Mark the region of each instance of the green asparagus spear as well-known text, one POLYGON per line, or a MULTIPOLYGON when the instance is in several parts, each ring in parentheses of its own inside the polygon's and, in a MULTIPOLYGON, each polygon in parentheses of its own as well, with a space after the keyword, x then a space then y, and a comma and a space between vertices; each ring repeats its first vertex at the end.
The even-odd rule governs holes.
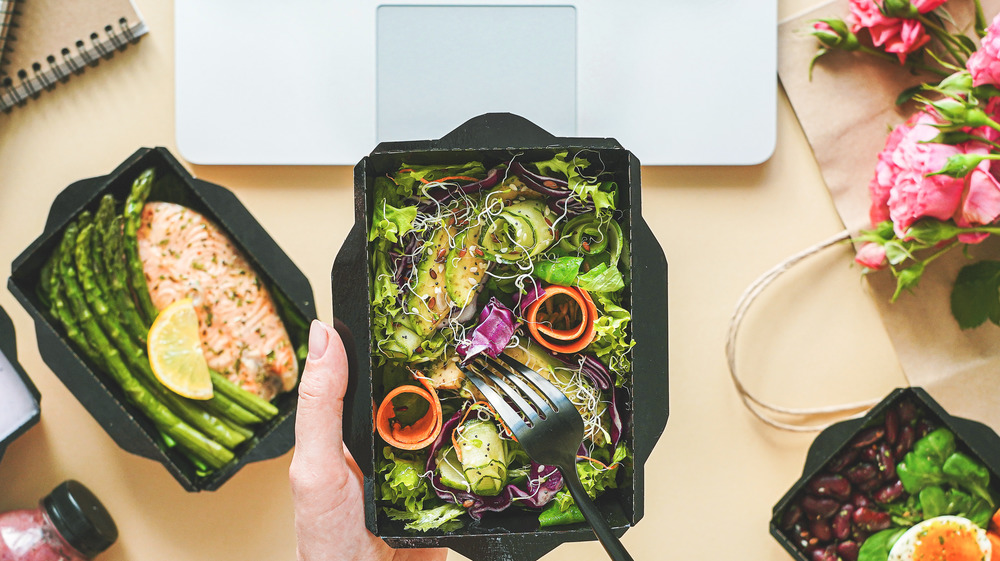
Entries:
POLYGON ((98 323, 107 337, 122 354, 126 362, 134 372, 138 372, 155 397, 168 406, 178 416, 227 448, 234 448, 246 440, 245 435, 233 430, 226 424, 214 416, 180 397, 164 386, 155 378, 144 350, 136 345, 124 331, 117 319, 110 311, 100 291, 93 269, 93 260, 90 253, 94 224, 82 228, 78 236, 75 249, 76 269, 86 302, 96 317, 98 323))
POLYGON ((226 377, 212 369, 211 374, 214 390, 218 393, 220 393, 262 419, 267 420, 274 418, 279 412, 276 406, 269 402, 229 381, 226 377))
MULTIPOLYGON (((166 406, 155 398, 147 387, 132 375, 118 352, 98 325, 86 302, 76 276, 76 271, 71 265, 71 250, 67 249, 60 260, 60 271, 69 303, 87 338, 105 359, 108 374, 114 379, 129 398, 157 427, 178 443, 178 445, 212 468, 219 469, 234 459, 231 451, 197 431, 178 417, 166 406)), ((64 235, 62 247, 71 249, 76 240, 77 227, 69 227, 64 235)))
POLYGON ((51 302, 50 310, 53 316, 59 319, 66 331, 66 336, 86 357, 99 366, 105 366, 103 358, 91 345, 79 327, 78 323, 66 302, 64 290, 61 281, 60 269, 62 260, 68 258, 73 247, 67 243, 75 238, 76 224, 71 224, 67 229, 67 234, 53 254, 53 273, 49 283, 49 298, 51 302))
POLYGON ((145 346, 150 325, 141 316, 131 296, 125 262, 123 245, 124 235, 124 218, 120 216, 115 216, 106 229, 100 232, 104 247, 104 259, 112 301, 122 316, 125 328, 141 346, 145 346))
POLYGON ((151 168, 142 173, 133 183, 131 192, 126 201, 124 209, 124 245, 129 282, 138 303, 138 308, 149 326, 159 313, 151 300, 148 287, 138 249, 137 233, 141 224, 141 214, 146 200, 150 193, 155 173, 155 169, 151 168))
MULTIPOLYGON (((90 250, 93 256, 92 265, 94 276, 102 294, 110 296, 110 290, 107 273, 105 269, 104 252, 104 247, 99 235, 90 235, 90 241, 91 245, 90 250)), ((115 202, 112 195, 108 194, 102 198, 98 209, 94 216, 93 226, 96 233, 108 228, 115 215, 115 202)), ((111 308, 117 316, 119 313, 116 308, 111 308)))
POLYGON ((53 253, 40 270, 39 283, 37 290, 37 294, 41 301, 44 307, 52 309, 52 302, 50 297, 52 284, 52 273, 55 268, 54 266, 57 260, 57 251, 53 253))
POLYGON ((219 391, 216 387, 212 398, 203 402, 206 409, 211 412, 237 425, 244 426, 248 426, 261 423, 264 419, 243 407, 219 391))

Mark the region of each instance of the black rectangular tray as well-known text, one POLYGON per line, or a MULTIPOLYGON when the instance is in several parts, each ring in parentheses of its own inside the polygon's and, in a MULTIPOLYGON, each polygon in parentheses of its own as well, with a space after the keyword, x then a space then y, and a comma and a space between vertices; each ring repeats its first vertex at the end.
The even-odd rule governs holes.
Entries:
POLYGON ((1000 489, 1000 436, 988 426, 975 421, 950 415, 923 389, 918 387, 896 388, 862 418, 839 422, 823 430, 812 443, 807 454, 802 476, 774 506, 769 528, 771 534, 793 558, 799 561, 811 561, 780 528, 782 515, 810 480, 822 471, 826 465, 843 451, 857 434, 880 423, 887 409, 905 399, 909 399, 939 426, 946 427, 954 433, 958 448, 982 462, 990 471, 990 484, 995 493, 1000 489))
POLYGON ((668 416, 667 264, 663 251, 641 215, 640 162, 614 139, 580 138, 557 138, 522 117, 501 112, 473 118, 439 140, 381 143, 355 167, 355 223, 335 261, 332 273, 334 315, 344 324, 340 330, 350 352, 350 381, 345 399, 344 440, 363 473, 366 527, 394 548, 447 547, 473 559, 529 561, 540 557, 562 543, 596 539, 590 527, 583 524, 540 530, 536 516, 522 512, 490 513, 479 523, 448 534, 404 531, 403 523, 389 520, 376 506, 376 443, 373 425, 373 360, 370 332, 370 287, 367 237, 375 177, 398 169, 400 164, 456 163, 477 160, 488 166, 508 161, 517 153, 525 161, 551 158, 554 152, 587 150, 597 154, 620 188, 618 207, 626 213, 623 226, 632 247, 632 278, 624 296, 632 314, 633 354, 633 390, 623 433, 635 455, 635 469, 631 482, 603 495, 597 504, 619 536, 643 517, 644 464, 665 427, 668 416))
MULTIPOLYGON (((215 490, 248 463, 274 458, 287 452, 294 444, 294 417, 298 390, 283 394, 275 401, 280 414, 257 431, 257 436, 239 449, 235 461, 206 477, 199 477, 191 463, 176 451, 165 449, 155 426, 127 400, 120 388, 74 348, 36 294, 40 269, 59 242, 64 228, 84 209, 95 211, 102 196, 112 192, 120 202, 127 197, 134 179, 145 169, 155 166, 158 177, 172 176, 178 180, 162 186, 154 186, 150 199, 182 204, 206 216, 220 227, 247 258, 277 299, 283 299, 305 325, 316 317, 312 288, 305 276, 279 247, 232 192, 220 186, 194 178, 165 148, 141 148, 108 175, 78 181, 64 189, 53 201, 43 233, 13 262, 8 288, 34 319, 39 349, 45 362, 116 443, 126 451, 160 462, 187 491, 215 490)), ((296 348, 305 341, 306 333, 295 334, 286 316, 285 322, 296 348)))
POLYGON ((41 395, 18 361, 16 335, 12 321, 4 309, 0 306, 0 350, 10 363, 34 398, 35 404, 35 414, 12 433, 0 442, 0 459, 2 459, 7 446, 40 421, 40 405, 41 395))

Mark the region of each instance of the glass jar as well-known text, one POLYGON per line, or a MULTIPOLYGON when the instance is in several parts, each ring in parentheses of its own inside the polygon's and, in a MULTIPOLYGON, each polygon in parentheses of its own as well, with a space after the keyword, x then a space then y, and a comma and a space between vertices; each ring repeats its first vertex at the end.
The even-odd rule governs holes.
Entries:
POLYGON ((61 484, 40 501, 38 508, 12 511, 0 514, 0 561, 84 561, 92 559, 112 545, 118 537, 117 528, 109 513, 91 491, 77 481, 70 480, 61 484))

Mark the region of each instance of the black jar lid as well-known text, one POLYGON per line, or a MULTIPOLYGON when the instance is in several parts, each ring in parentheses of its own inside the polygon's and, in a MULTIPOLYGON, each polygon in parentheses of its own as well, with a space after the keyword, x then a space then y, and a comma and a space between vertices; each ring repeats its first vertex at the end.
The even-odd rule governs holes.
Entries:
POLYGON ((94 557, 112 545, 118 537, 118 531, 114 521, 103 505, 90 490, 76 480, 68 480, 59 485, 43 499, 42 503, 54 526, 66 541, 79 552, 88 558, 94 557))

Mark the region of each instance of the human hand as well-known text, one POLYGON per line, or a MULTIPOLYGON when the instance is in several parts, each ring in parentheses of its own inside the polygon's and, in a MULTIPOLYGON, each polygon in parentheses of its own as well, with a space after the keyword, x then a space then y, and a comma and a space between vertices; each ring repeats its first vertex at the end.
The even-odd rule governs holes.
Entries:
POLYGON ((347 356, 341 339, 333 328, 316 320, 311 325, 309 339, 309 354, 300 384, 295 430, 296 444, 290 468, 290 477, 294 503, 298 561, 332 561, 336 560, 367 561, 443 561, 448 553, 443 549, 412 549, 394 550, 365 528, 361 472, 344 444, 342 428, 343 402, 348 380, 347 356))

